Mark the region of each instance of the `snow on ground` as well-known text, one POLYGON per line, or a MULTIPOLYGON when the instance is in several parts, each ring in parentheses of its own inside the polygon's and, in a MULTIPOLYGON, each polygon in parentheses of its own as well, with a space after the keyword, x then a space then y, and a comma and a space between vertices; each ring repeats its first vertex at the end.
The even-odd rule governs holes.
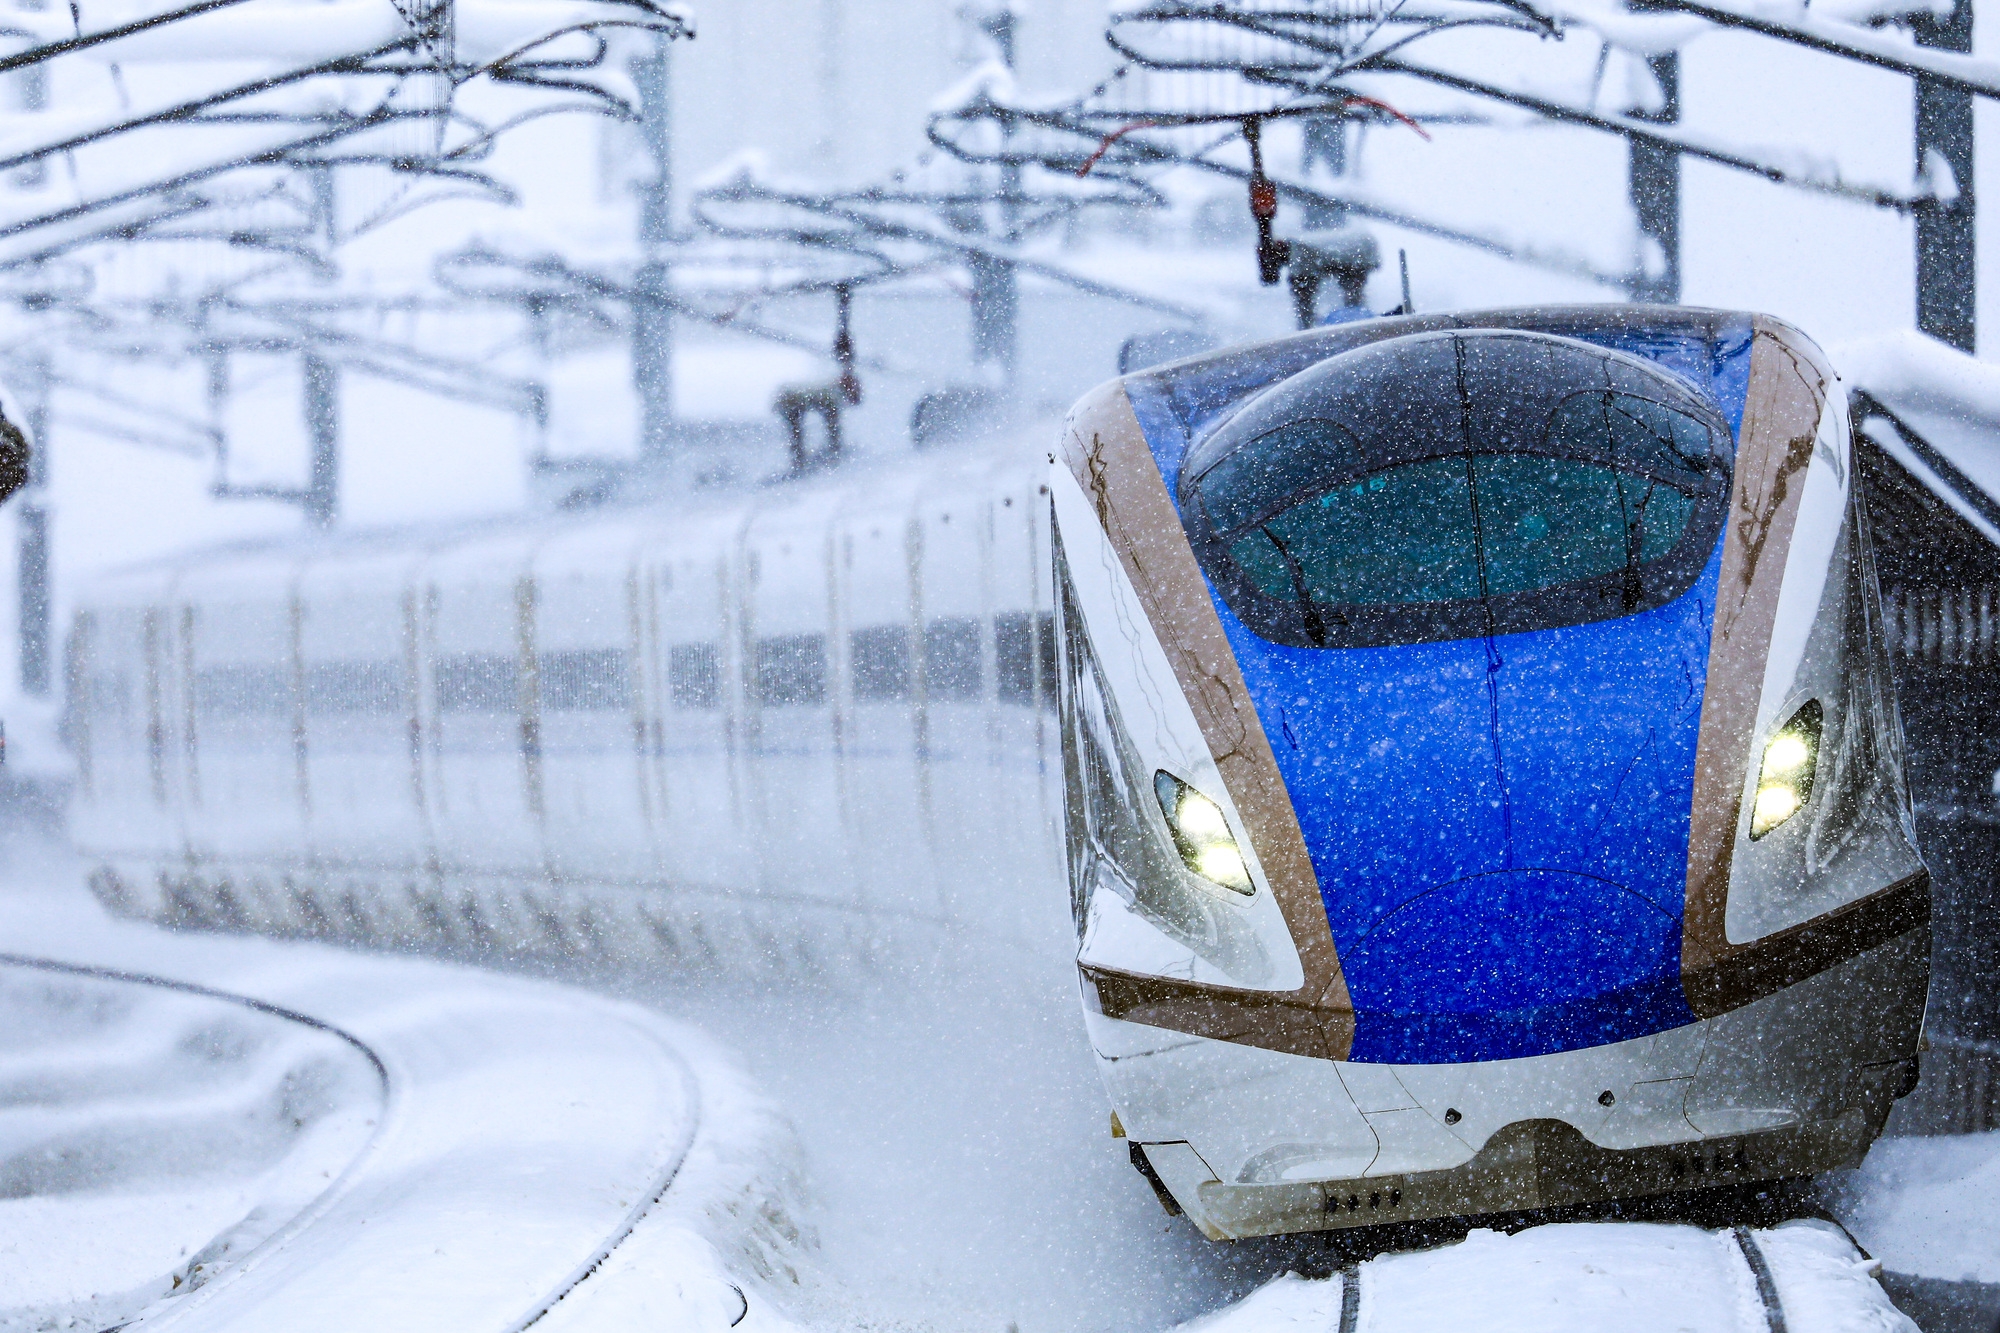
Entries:
POLYGON ((1980 1134, 1890 1139, 1880 1142, 1859 1171, 1843 1184, 1835 1206, 1862 1244, 1892 1271, 1957 1281, 2000 1282, 2000 1226, 1994 1225, 2000 1208, 2000 1130, 1980 1134))
POLYGON ((157 1300, 198 1287, 228 1262, 278 1230, 324 1192, 368 1144, 381 1113, 385 1087, 365 1052, 333 1034, 228 1001, 128 982, 0 963, 0 1329, 35 1326, 46 1318, 76 1317, 92 1328, 122 1322, 157 1300))
MULTIPOLYGON (((648 1301, 669 1327, 699 1327, 701 1310, 758 1311, 757 1328, 781 1328, 769 1291, 792 1283, 786 1130, 713 1044, 648 1010, 567 987, 418 959, 354 954, 318 945, 172 933, 108 918, 82 891, 73 860, 15 842, 0 846, 0 951, 188 980, 314 1015, 351 1033, 386 1071, 387 1098, 360 1141, 324 1146, 317 1191, 299 1192, 234 1234, 242 1200, 272 1197, 259 1086, 305 1087, 276 1072, 280 1052, 307 1039, 264 1034, 259 1078, 201 1080, 181 1068, 176 1030, 213 1029, 234 1006, 190 1008, 171 992, 134 1002, 124 1025, 106 1000, 97 1058, 51 1031, 52 1049, 1 1052, 0 1093, 39 1087, 87 1106, 80 1114, 44 1117, 79 1142, 95 1116, 123 1171, 71 1174, 71 1195, 1 1198, 3 1236, 17 1244, 0 1276, 0 1305, 20 1328, 67 1327, 80 1289, 151 1300, 135 1327, 269 1330, 509 1329, 548 1312, 548 1327, 619 1328, 648 1301), (132 1243, 61 1270, 17 1233, 37 1207, 70 1209, 71 1243, 91 1211, 124 1219, 132 1243), (174 1154, 177 1144, 203 1143, 208 1160, 177 1163, 185 1215, 138 1219, 162 1191, 144 1159, 174 1154), (655 1273, 671 1258, 675 1283, 634 1305, 617 1280, 621 1267, 651 1254, 655 1273), (157 1292, 160 1252, 216 1254, 203 1282, 157 1292), (198 1109, 175 1122, 175 1097, 140 1093, 135 1085, 176 1081, 198 1109)), ((36 1110, 0 1102, 1 1170, 35 1151, 13 1128, 36 1110)), ((36 993, 7 973, 9 1005, 63 1005, 61 991, 36 993)))
MULTIPOLYGON (((1458 1244, 1376 1258, 1357 1267, 1354 1333, 1543 1333, 1722 1333, 1726 1330, 1760 1333, 1769 1326, 1755 1276, 1733 1234, 1680 1225, 1637 1223, 1550 1224, 1511 1235, 1476 1229, 1458 1244)), ((1863 1259, 1845 1235, 1829 1223, 1804 1221, 1752 1233, 1772 1273, 1788 1328, 1799 1333, 1915 1333, 1916 1326, 1893 1307, 1873 1276, 1878 1266, 1863 1259)), ((1185 1333, 1303 1333, 1342 1327, 1343 1278, 1314 1280, 1288 1273, 1224 1312, 1188 1325, 1185 1333)))
MULTIPOLYGON (((350 953, 312 944, 168 932, 108 918, 81 889, 81 866, 65 852, 0 844, 0 950, 131 968, 270 998, 342 1024, 384 1060, 390 1094, 379 1137, 308 1215, 189 1295, 159 1300, 142 1327, 505 1329, 546 1308, 537 1326, 566 1333, 683 1328, 1156 1332, 1193 1319, 1201 1333, 1340 1326, 1339 1248, 1325 1235, 1213 1245, 1162 1212, 1109 1129, 1064 959, 990 950, 881 964, 875 973, 814 985, 561 970, 594 990, 419 959, 350 953)), ((1555 1224, 1508 1236, 1480 1230, 1458 1244, 1362 1264, 1359 1333, 1763 1328, 1755 1290, 1727 1235, 1674 1225, 1555 1224)), ((1812 1224, 1758 1233, 1797 1333, 1899 1333, 1912 1327, 1887 1305, 1861 1257, 1838 1231, 1812 1224)), ((234 1221, 193 1182, 178 1198, 188 1214, 150 1220, 189 1245, 234 1221)), ((113 1214, 141 1197, 111 1181, 65 1198, 113 1214)), ((53 1263, 31 1274, 44 1290, 60 1277, 53 1263)))

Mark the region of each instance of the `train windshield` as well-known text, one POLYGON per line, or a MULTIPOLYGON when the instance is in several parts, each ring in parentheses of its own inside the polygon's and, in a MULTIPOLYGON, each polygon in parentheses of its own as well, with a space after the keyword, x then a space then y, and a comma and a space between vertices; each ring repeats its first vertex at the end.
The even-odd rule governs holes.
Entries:
MULTIPOLYGON (((1238 615, 1264 636, 1304 646, 1360 646, 1466 637, 1602 619, 1659 604, 1689 587, 1719 532, 1727 433, 1686 390, 1640 382, 1605 388, 1601 372, 1596 387, 1560 384, 1539 403, 1515 401, 1482 415, 1464 394, 1442 404, 1397 397, 1398 411, 1368 415, 1319 399, 1319 414, 1281 423, 1205 459, 1184 501, 1204 564, 1238 615), (1525 428, 1531 410, 1540 429, 1525 428)), ((1463 356, 1430 368, 1459 379, 1463 356)))

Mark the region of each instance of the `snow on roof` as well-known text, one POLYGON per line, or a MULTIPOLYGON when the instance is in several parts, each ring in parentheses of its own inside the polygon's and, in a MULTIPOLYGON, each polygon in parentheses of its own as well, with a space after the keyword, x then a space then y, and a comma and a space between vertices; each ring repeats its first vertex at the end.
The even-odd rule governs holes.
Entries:
POLYGON ((1880 421, 1860 423, 1867 436, 1995 543, 2000 545, 2000 369, 1912 330, 1839 346, 1831 351, 1851 389, 1866 392, 1908 429, 1892 430, 1880 421))

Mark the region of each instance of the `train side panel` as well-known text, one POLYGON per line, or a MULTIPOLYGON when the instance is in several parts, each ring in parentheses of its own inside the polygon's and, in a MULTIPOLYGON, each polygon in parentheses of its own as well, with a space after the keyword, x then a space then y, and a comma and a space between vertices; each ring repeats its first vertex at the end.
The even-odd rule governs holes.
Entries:
POLYGON ((298 579, 300 672, 305 696, 304 764, 312 861, 402 875, 421 874, 431 855, 431 838, 420 757, 416 606, 410 591, 415 555, 398 553, 351 561, 310 563, 298 579))
POLYGON ((644 779, 644 719, 648 703, 634 664, 640 643, 636 623, 638 534, 621 524, 555 538, 536 552, 534 577, 536 697, 549 877, 559 883, 581 880, 644 881, 656 873, 657 853, 654 814, 644 779))
POLYGON ((532 640, 535 606, 530 544, 518 536, 488 539, 436 553, 421 571, 424 652, 430 675, 427 771, 439 866, 449 876, 539 874, 543 865, 541 770, 532 640))
POLYGON ((665 519, 640 510, 454 536, 372 540, 300 553, 228 553, 111 580, 86 600, 74 635, 78 733, 90 739, 73 824, 78 843, 101 862, 100 891, 126 910, 197 924, 475 949, 589 951, 735 970, 803 966, 969 925, 984 939, 1061 941, 1065 934, 1055 841, 1050 606, 1036 575, 1048 541, 1039 473, 1022 464, 943 458, 665 519))

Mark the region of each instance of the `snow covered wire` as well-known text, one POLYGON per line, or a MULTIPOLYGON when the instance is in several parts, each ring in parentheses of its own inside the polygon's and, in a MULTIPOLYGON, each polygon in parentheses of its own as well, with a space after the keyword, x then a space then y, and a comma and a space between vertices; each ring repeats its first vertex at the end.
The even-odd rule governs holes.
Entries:
MULTIPOLYGON (((1105 112, 1086 103, 1035 109, 1001 104, 983 97, 957 111, 934 114, 926 130, 932 143, 961 160, 990 163, 1012 160, 1074 172, 1097 153, 1092 178, 1114 172, 1133 180, 1145 171, 1185 167, 1247 183, 1249 169, 1211 156, 1208 150, 1175 143, 1170 133, 1213 124, 1217 117, 1205 111, 1161 111, 1152 130, 1134 129, 1117 138, 1111 150, 1097 154, 1105 134, 1105 112), (979 134, 983 123, 1006 123, 1013 133, 1003 141, 979 134)), ((1599 268, 1582 255, 1523 236, 1438 222, 1353 180, 1310 184, 1269 172, 1276 193, 1297 203, 1341 206, 1353 214, 1436 237, 1517 262, 1622 289, 1631 277, 1599 268)), ((1282 115, 1326 114, 1322 107, 1287 109, 1282 115)), ((1223 142, 1237 136, 1233 127, 1223 142)))
POLYGON ((1911 45, 1891 34, 1836 19, 1824 18, 1804 6, 1779 8, 1737 0, 1657 0, 1659 6, 1695 15, 1717 25, 1735 27, 1915 77, 1919 76, 1987 98, 2000 98, 2000 63, 1988 58, 1911 45))
POLYGON ((85 0, 68 15, 69 35, 55 33, 50 15, 23 14, 31 24, 8 30, 29 46, 0 59, 0 72, 64 58, 91 61, 111 71, 108 93, 97 105, 0 117, 0 171, 61 159, 68 165, 57 188, 21 190, 0 213, 0 264, 36 263, 78 245, 129 236, 203 206, 188 191, 219 175, 257 167, 374 163, 406 174, 438 176, 492 197, 509 197, 501 186, 465 165, 484 155, 502 132, 539 115, 582 108, 631 118, 637 96, 611 54, 607 33, 626 30, 669 39, 692 34, 692 20, 681 6, 646 0, 333 0, 305 5, 288 0, 200 0, 117 22, 96 22, 105 6, 85 0), (452 111, 454 90, 478 77, 538 92, 577 95, 531 108, 495 126, 474 125, 452 111), (172 61, 177 65, 170 93, 154 78, 138 102, 117 69, 172 61), (146 139, 144 151, 93 153, 98 146, 136 136, 146 139), (240 72, 244 62, 265 64, 267 72, 246 81, 240 72))

